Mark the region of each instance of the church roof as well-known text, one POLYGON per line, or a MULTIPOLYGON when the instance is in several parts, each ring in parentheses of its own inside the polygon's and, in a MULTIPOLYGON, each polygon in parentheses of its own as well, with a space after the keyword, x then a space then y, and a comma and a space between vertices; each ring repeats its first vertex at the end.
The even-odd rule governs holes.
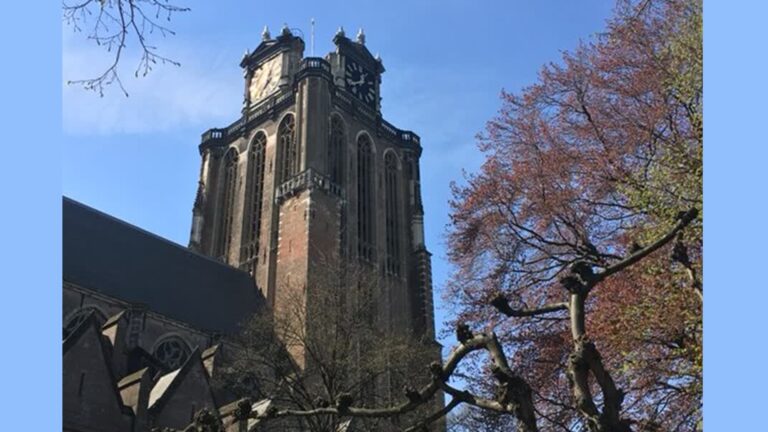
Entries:
POLYGON ((63 197, 63 276, 65 281, 132 303, 144 304, 151 310, 203 330, 224 333, 232 333, 253 314, 261 309, 265 303, 251 276, 247 273, 205 256, 68 198, 63 197))

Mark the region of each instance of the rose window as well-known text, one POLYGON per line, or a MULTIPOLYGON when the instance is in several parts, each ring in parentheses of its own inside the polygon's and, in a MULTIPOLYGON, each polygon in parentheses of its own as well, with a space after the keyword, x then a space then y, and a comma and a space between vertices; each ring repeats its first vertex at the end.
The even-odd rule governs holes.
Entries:
POLYGON ((189 356, 189 350, 186 343, 180 338, 176 337, 172 337, 164 340, 156 346, 153 356, 170 370, 176 369, 182 366, 189 356))

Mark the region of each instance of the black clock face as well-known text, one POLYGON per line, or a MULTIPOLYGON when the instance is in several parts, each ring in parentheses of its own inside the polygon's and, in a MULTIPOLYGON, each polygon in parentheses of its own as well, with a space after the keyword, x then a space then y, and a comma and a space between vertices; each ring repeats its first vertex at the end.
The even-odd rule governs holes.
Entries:
POLYGON ((347 89, 356 97, 369 105, 374 106, 376 100, 374 74, 364 68, 354 61, 347 59, 346 63, 345 80, 347 89))

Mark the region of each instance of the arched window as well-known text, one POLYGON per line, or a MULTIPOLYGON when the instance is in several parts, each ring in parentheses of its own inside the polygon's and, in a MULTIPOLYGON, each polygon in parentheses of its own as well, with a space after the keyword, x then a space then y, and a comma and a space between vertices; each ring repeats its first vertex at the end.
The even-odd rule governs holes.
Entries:
POLYGON ((69 316, 63 328, 63 338, 65 339, 87 319, 90 314, 93 314, 96 321, 99 326, 103 325, 106 321, 106 318, 100 310, 93 306, 84 306, 69 316))
POLYGON ((330 134, 327 158, 328 166, 327 173, 331 181, 337 185, 344 186, 344 151, 346 146, 345 129, 342 120, 337 116, 331 116, 330 134))
POLYGON ((281 123, 278 129, 278 149, 281 159, 280 161, 279 178, 281 182, 289 179, 298 173, 299 169, 299 158, 298 145, 295 134, 295 121, 293 115, 287 115, 281 123))
POLYGON ((371 262, 374 258, 374 237, 373 233, 374 215, 373 193, 374 183, 374 174, 373 152, 371 140, 367 135, 363 134, 357 139, 357 168, 358 172, 357 197, 358 248, 358 255, 361 259, 371 262))
POLYGON ((236 149, 232 148, 226 153, 224 160, 223 193, 221 204, 221 214, 219 226, 219 238, 217 255, 226 262, 232 235, 233 205, 234 205, 235 190, 237 182, 237 171, 238 155, 236 149))
POLYGON ((390 152, 385 155, 385 194, 386 206, 385 204, 386 250, 387 254, 386 261, 386 270, 389 274, 400 275, 400 247, 399 210, 398 175, 396 156, 390 152))
POLYGON ((260 243, 261 219, 264 183, 265 165, 266 143, 267 139, 264 133, 259 132, 254 138, 249 151, 248 164, 247 196, 248 208, 245 225, 245 244, 242 249, 241 259, 246 270, 251 272, 255 271, 255 264, 257 260, 260 243))
POLYGON ((170 336, 162 339, 156 345, 153 351, 153 356, 169 370, 175 370, 182 366, 189 356, 190 352, 188 345, 183 339, 177 336, 170 336))

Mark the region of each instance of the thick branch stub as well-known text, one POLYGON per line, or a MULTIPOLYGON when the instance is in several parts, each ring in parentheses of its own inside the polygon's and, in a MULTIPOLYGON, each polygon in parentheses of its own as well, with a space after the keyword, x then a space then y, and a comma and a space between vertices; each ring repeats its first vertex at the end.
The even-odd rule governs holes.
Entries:
POLYGON ((585 261, 576 261, 568 267, 568 274, 561 278, 560 281, 561 285, 572 295, 583 295, 587 293, 596 282, 596 278, 594 272, 593 265, 585 261))
POLYGON ((694 208, 692 208, 687 211, 682 211, 678 212, 677 217, 677 218, 681 223, 688 224, 695 219, 698 215, 698 209, 694 208))
POLYGON ((404 392, 406 397, 409 401, 410 403, 417 404, 422 402, 422 397, 418 390, 411 386, 405 386, 404 388, 404 392))
POLYGON ((428 369, 432 377, 435 381, 443 381, 443 382, 447 380, 447 376, 441 364, 435 361, 430 364, 428 369))
POLYGON ((673 249, 671 257, 673 261, 681 264, 687 268, 691 266, 691 262, 688 253, 688 249, 683 242, 681 237, 679 234, 673 249))
POLYGON ((473 334, 468 324, 462 323, 457 323, 456 328, 456 336, 458 341, 463 344, 472 338, 473 334))

